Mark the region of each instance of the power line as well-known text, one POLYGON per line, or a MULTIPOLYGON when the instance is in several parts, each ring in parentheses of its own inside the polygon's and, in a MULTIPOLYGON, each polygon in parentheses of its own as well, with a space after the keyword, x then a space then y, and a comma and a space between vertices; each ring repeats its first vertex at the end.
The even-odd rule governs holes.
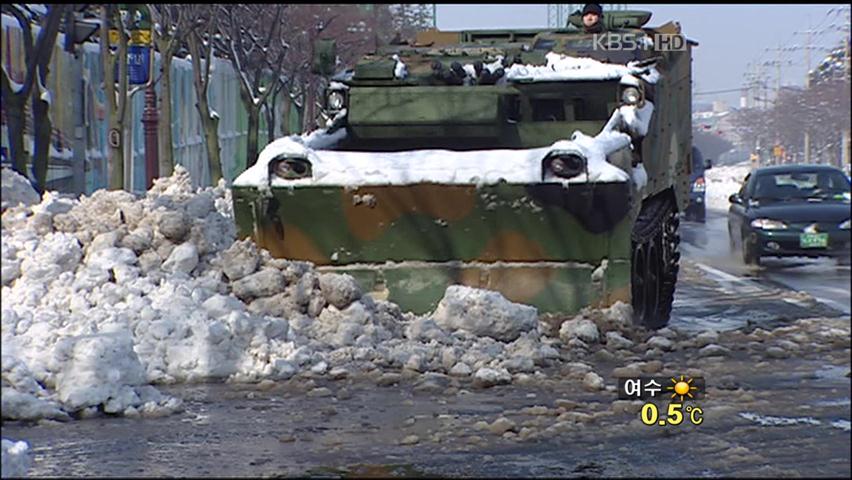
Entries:
POLYGON ((724 93, 737 92, 741 92, 744 88, 742 87, 738 87, 740 88, 736 88, 721 90, 701 92, 695 92, 692 94, 693 96, 706 95, 724 93))
MULTIPOLYGON (((743 74, 743 89, 747 91, 750 97, 756 89, 759 93, 761 87, 754 81, 765 71, 761 68, 772 65, 777 66, 776 92, 780 85, 780 67, 782 63, 782 57, 789 59, 788 55, 804 51, 805 55, 805 61, 809 63, 811 53, 832 51, 820 44, 828 39, 827 32, 849 32, 849 26, 848 20, 850 9, 845 6, 838 6, 827 9, 815 27, 811 28, 811 22, 808 21, 808 30, 793 31, 785 43, 781 43, 782 47, 767 48, 756 55, 746 66, 746 70, 743 74), (803 46, 792 44, 793 39, 798 35, 807 35, 807 45, 803 46), (771 51, 777 54, 775 60, 766 60, 766 56, 771 51), (839 26, 836 22, 844 20, 844 15, 846 21, 839 26), (757 72, 753 73, 754 68, 757 72)), ((783 63, 790 66, 790 63, 783 63)))

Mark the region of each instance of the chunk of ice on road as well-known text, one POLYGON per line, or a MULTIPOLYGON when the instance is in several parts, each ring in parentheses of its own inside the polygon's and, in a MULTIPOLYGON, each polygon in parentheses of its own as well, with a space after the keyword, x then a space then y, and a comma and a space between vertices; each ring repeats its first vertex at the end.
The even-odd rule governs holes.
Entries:
POLYGON ((754 422, 762 426, 786 426, 800 424, 817 425, 821 425, 820 421, 811 417, 785 417, 769 416, 748 412, 740 412, 739 416, 743 418, 754 422))
POLYGON ((69 409, 78 410, 86 407, 104 404, 110 406, 113 413, 122 411, 129 406, 141 405, 139 397, 132 387, 146 383, 145 371, 133 349, 133 341, 128 331, 67 338, 58 343, 54 351, 54 361, 62 367, 56 378, 56 384, 59 400, 69 409))
POLYGON ((564 322, 560 327, 559 336, 562 341, 566 343, 570 342, 574 338, 581 340, 586 343, 595 343, 599 341, 600 335, 597 325, 590 320, 583 318, 576 318, 564 322))
POLYGON ((498 292, 457 285, 446 288, 445 294, 432 316, 436 324, 448 331, 464 330, 477 336, 486 336, 506 342, 516 340, 521 333, 537 328, 537 308, 530 306, 511 302, 498 292))
POLYGON ((477 370, 474 376, 474 384, 481 387, 490 387, 496 385, 507 384, 511 382, 511 374, 504 368, 493 369, 493 368, 484 367, 477 370))
POLYGON ((29 446, 26 441, 13 441, 4 438, 2 441, 2 478, 13 478, 26 476, 27 471, 30 465, 30 459, 28 454, 29 446))

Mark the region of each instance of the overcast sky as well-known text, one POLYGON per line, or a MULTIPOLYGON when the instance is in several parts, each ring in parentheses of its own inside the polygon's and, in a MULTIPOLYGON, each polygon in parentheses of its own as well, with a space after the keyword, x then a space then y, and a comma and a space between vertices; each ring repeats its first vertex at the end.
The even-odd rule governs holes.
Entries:
MULTIPOLYGON (((811 53, 811 68, 826 54, 825 48, 838 45, 844 27, 849 35, 848 5, 804 4, 763 5, 627 4, 630 9, 650 10, 653 14, 648 26, 659 26, 671 20, 680 22, 685 34, 701 44, 694 51, 693 79, 695 92, 709 92, 739 88, 743 85, 744 75, 750 63, 777 61, 778 51, 767 49, 788 48, 781 52, 781 85, 803 85, 806 69, 805 45, 807 41, 806 30, 819 30, 812 37, 812 46, 824 48, 811 53)), ((542 28, 547 26, 547 5, 479 4, 437 4, 437 27, 444 30, 507 28, 542 28)), ((723 100, 734 106, 738 105, 740 92, 698 96, 697 101, 723 100)), ((776 65, 763 67, 771 87, 776 85, 776 65)))

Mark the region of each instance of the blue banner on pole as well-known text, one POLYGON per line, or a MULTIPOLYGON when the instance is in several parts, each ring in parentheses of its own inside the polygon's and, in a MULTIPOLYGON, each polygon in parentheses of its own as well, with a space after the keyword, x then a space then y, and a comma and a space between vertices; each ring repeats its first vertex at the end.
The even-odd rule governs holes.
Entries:
POLYGON ((146 45, 130 45, 128 48, 128 63, 129 83, 133 85, 138 85, 147 83, 149 79, 149 65, 151 48, 146 45))

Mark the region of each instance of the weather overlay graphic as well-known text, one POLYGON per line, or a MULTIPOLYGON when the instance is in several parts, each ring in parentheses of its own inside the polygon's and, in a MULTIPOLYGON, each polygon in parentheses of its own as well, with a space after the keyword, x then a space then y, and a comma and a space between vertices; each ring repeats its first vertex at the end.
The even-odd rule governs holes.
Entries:
MULTIPOLYGON (((666 390, 673 391, 670 398, 674 399, 679 396, 679 401, 683 402, 685 396, 691 399, 695 398, 693 392, 697 394, 700 388, 692 383, 695 383, 695 379, 691 378, 685 381, 685 377, 682 374, 679 381, 674 378, 670 378, 672 385, 666 387, 666 390)), ((702 381, 702 385, 701 390, 703 390, 703 378, 702 381)))
POLYGON ((618 377, 618 398, 622 400, 646 400, 640 411, 640 419, 645 425, 662 427, 689 424, 700 425, 704 422, 703 409, 694 402, 703 398, 705 391, 705 382, 703 377, 691 377, 683 375, 668 377, 618 377), (669 402, 663 409, 662 403, 669 402), (660 405, 654 402, 659 401, 660 405), (685 401, 690 403, 685 405, 685 401))

